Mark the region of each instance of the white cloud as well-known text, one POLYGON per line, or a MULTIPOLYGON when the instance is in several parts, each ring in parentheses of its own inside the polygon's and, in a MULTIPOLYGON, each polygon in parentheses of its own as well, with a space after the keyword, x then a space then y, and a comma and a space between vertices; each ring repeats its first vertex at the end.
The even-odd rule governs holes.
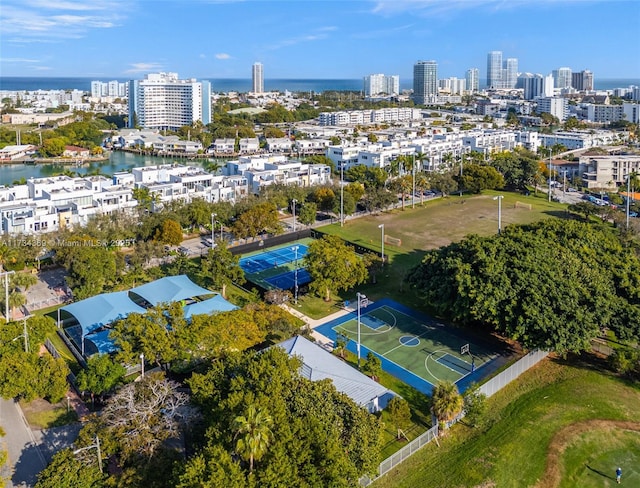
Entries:
POLYGON ((514 9, 524 6, 546 4, 571 3, 578 3, 584 0, 373 0, 374 5, 372 13, 388 16, 401 13, 410 12, 424 16, 442 16, 480 7, 493 10, 499 10, 514 9))
POLYGON ((218 53, 216 54, 215 55, 216 59, 222 60, 226 60, 231 58, 231 56, 229 54, 225 53, 218 53))
POLYGON ((0 62, 7 63, 37 63, 41 61, 36 59, 16 58, 0 58, 0 62))
POLYGON ((97 2, 66 0, 3 0, 3 7, 0 11, 0 18, 3 34, 16 34, 22 38, 35 37, 45 40, 50 39, 71 39, 84 37, 93 29, 111 28, 120 24, 133 3, 122 0, 108 0, 97 2))
POLYGON ((163 69, 163 65, 161 63, 153 62, 142 62, 138 63, 133 63, 129 69, 124 72, 130 74, 134 74, 146 72, 150 72, 159 71, 163 69))
POLYGON ((277 50, 282 48, 291 46, 302 43, 316 41, 328 38, 327 32, 333 31, 338 29, 334 28, 325 27, 323 28, 317 29, 318 33, 314 34, 309 34, 301 36, 285 39, 265 47, 266 49, 271 50, 277 50))

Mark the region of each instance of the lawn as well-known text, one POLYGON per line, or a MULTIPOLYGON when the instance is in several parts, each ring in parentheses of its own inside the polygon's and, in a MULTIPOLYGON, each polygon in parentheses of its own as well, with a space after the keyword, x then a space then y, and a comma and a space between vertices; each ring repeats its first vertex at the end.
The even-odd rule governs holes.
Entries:
POLYGON ((554 469, 561 474, 562 482, 560 486, 613 486, 611 478, 617 464, 621 465, 629 481, 638 476, 638 434, 602 421, 639 422, 640 387, 630 385, 608 373, 601 371, 602 364, 596 364, 591 356, 568 361, 546 359, 489 399, 489 411, 485 429, 472 429, 462 424, 456 425, 440 442, 440 448, 434 443, 427 446, 376 482, 373 487, 468 487, 472 486, 525 487, 542 487, 556 486, 545 472, 552 442, 558 443, 558 433, 586 423, 589 427, 575 436, 568 436, 560 442, 558 462, 554 469))
MULTIPOLYGON (((343 228, 337 223, 318 229, 325 233, 338 235, 346 240, 371 249, 377 252, 381 251, 382 232, 378 225, 383 224, 385 235, 401 239, 401 247, 386 243, 384 251, 388 262, 376 280, 376 284, 369 283, 357 289, 373 299, 390 298, 410 307, 428 312, 422 300, 413 293, 406 283, 407 273, 421 261, 427 250, 434 249, 459 241, 469 234, 489 235, 497 233, 498 223, 498 202, 492 199, 498 195, 503 195, 501 206, 501 222, 503 228, 510 224, 523 224, 535 222, 546 218, 566 216, 566 205, 548 201, 540 196, 527 196, 517 193, 487 191, 482 194, 462 197, 454 196, 426 201, 422 207, 417 201, 414 209, 409 204, 403 209, 393 210, 346 221, 343 228), (516 202, 531 205, 531 209, 520 206, 516 207, 516 202)), ((342 293, 337 299, 354 299, 350 294, 342 293)))

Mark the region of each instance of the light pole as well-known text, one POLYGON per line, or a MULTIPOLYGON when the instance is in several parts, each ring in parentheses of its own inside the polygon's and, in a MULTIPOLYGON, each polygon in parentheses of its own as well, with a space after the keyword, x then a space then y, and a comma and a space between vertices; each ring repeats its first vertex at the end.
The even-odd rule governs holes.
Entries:
POLYGON ((298 252, 299 246, 293 246, 291 249, 294 251, 295 255, 295 259, 294 280, 294 302, 297 306, 298 300, 298 252))
POLYGON ((344 161, 341 161, 340 164, 341 177, 340 178, 340 192, 341 190, 340 196, 341 194, 340 201, 340 224, 342 228, 344 224, 344 190, 343 179, 344 165, 344 161))
POLYGON ((497 200, 498 202, 498 234, 502 233, 501 232, 501 202, 504 197, 502 196, 504 195, 499 195, 495 197, 493 197, 493 200, 497 200))
POLYGON ((385 237, 384 230, 384 224, 381 224, 377 227, 381 229, 381 252, 382 264, 383 266, 385 261, 384 246, 384 241, 385 237))
POLYGON ((211 216, 211 223, 212 229, 211 233, 212 237, 212 247, 215 241, 215 218, 217 215, 216 213, 212 213, 211 216))
POLYGON ((100 442, 98 436, 95 437, 96 443, 86 447, 78 449, 74 451, 73 452, 74 455, 79 453, 85 450, 96 448, 97 450, 98 462, 100 471, 103 472, 102 461, 102 459, 100 447, 100 442))
POLYGON ((363 301, 366 301, 366 296, 358 292, 356 293, 357 299, 357 356, 358 368, 360 368, 361 358, 361 305, 363 301))
POLYGON ((296 208, 297 200, 293 198, 292 203, 293 222, 293 232, 297 231, 296 230, 296 208))
POLYGON ((142 353, 140 354, 141 366, 141 376, 143 379, 145 374, 144 367, 144 353, 142 353))
POLYGON ((5 318, 7 323, 11 321, 9 304, 9 275, 15 273, 15 271, 4 271, 1 273, 5 278, 5 318))
POLYGON ((628 231, 629 225, 629 221, 630 201, 631 197, 630 188, 631 173, 627 173, 627 185, 626 206, 626 228, 628 231))

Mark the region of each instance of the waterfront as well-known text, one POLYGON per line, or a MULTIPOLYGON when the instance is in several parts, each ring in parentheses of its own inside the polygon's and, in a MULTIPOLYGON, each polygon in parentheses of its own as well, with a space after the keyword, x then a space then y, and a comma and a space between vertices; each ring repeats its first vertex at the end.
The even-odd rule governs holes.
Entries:
POLYGON ((69 171, 82 175, 91 174, 99 174, 110 176, 119 171, 129 171, 135 167, 175 163, 202 167, 204 160, 188 160, 140 155, 119 151, 113 151, 110 156, 109 160, 101 161, 79 166, 72 164, 61 165, 57 164, 29 164, 21 163, 0 165, 0 185, 8 186, 22 179, 45 177, 54 175, 69 171))
MULTIPOLYGON (((91 82, 96 79, 87 77, 0 77, 0 90, 16 91, 55 90, 71 90, 75 89, 90 92, 91 82)), ((270 91, 310 92, 319 93, 330 90, 341 91, 363 91, 363 79, 268 79, 264 80, 265 90, 270 91)), ((202 79, 210 81, 214 92, 225 93, 233 91, 242 92, 250 92, 252 85, 252 79, 230 78, 205 78, 202 79)), ((640 86, 640 79, 628 78, 596 78, 594 82, 596 90, 612 90, 618 88, 627 88, 631 85, 640 86)), ((408 90, 412 88, 412 77, 401 77, 399 87, 403 90, 408 90)), ((120 82, 127 82, 129 79, 117 78, 102 78, 95 81, 107 82, 115 79, 120 82)), ((484 86, 486 80, 480 80, 480 85, 484 86)))

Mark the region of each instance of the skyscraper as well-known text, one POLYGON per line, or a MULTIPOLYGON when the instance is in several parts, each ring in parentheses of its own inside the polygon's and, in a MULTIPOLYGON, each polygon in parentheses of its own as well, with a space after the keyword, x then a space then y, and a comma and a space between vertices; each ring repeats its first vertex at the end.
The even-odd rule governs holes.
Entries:
POLYGON ((518 58, 508 58, 505 62, 505 75, 503 79, 503 88, 512 89, 516 87, 518 70, 518 58))
POLYGON ((466 88, 469 92, 474 93, 479 91, 479 72, 478 68, 472 68, 466 71, 466 88))
POLYGON ((414 65, 413 78, 413 100, 418 105, 424 105, 433 102, 438 93, 437 63, 434 61, 419 61, 414 65))
POLYGON ((371 96, 383 94, 389 95, 391 96, 399 94, 399 75, 388 76, 381 74, 372 74, 364 77, 364 92, 365 96, 371 96))
POLYGON ((594 87, 593 80, 593 73, 588 70, 584 70, 576 73, 572 73, 572 87, 580 91, 593 91, 594 87))
POLYGON ((502 51, 492 51, 488 53, 487 62, 487 89, 511 89, 516 87, 518 67, 518 58, 508 58, 503 62, 502 51))
POLYGON ((194 79, 179 80, 177 73, 150 73, 142 80, 129 80, 129 127, 139 126, 144 128, 164 130, 175 130, 199 120, 205 125, 211 123, 211 87, 208 81, 198 82, 194 79))
POLYGON ((492 51, 488 53, 487 60, 487 88, 492 89, 498 89, 502 88, 502 51, 492 51))
POLYGON ((252 67, 252 93, 264 93, 264 81, 263 66, 260 62, 255 62, 252 67))
POLYGON ((554 82, 554 86, 561 89, 566 88, 570 88, 572 85, 572 72, 571 68, 566 67, 562 67, 555 70, 553 70, 554 82))

